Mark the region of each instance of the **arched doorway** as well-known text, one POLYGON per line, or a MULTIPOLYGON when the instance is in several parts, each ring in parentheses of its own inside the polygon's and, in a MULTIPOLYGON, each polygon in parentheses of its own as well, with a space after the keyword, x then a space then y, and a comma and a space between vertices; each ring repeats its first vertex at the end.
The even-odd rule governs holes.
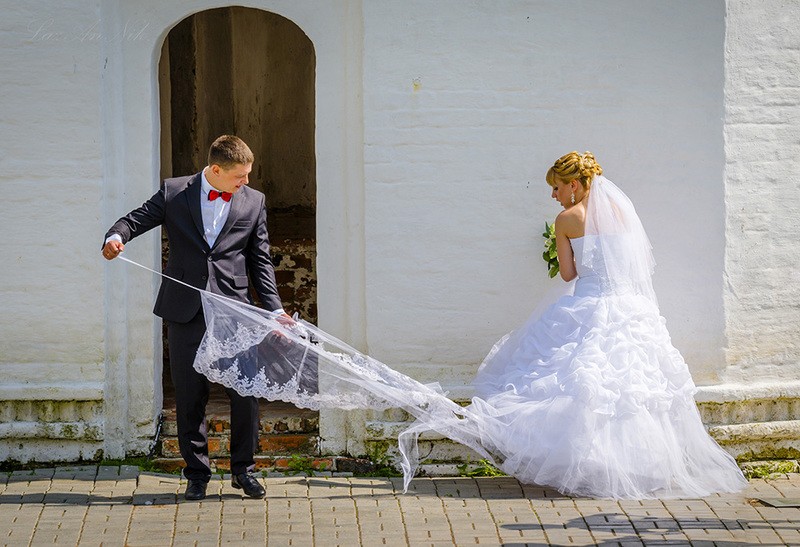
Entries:
MULTIPOLYGON (((304 319, 317 323, 316 231, 315 86, 315 52, 312 42, 294 22, 276 14, 252 8, 230 7, 201 11, 182 20, 169 32, 163 44, 159 66, 159 88, 161 131, 161 179, 195 173, 205 166, 208 146, 220 134, 236 134, 249 144, 256 157, 249 185, 265 194, 268 208, 268 228, 279 289, 287 313, 298 312, 304 319)), ((262 403, 262 457, 290 452, 314 452, 318 446, 318 414, 279 403, 262 403)), ((227 398, 220 386, 213 386, 208 407, 210 451, 223 459, 227 451, 226 429, 229 424, 227 398)), ((165 431, 161 455, 177 457, 177 446, 170 445, 174 412, 168 350, 165 344, 163 372, 165 431)), ((163 259, 168 251, 168 241, 163 241, 163 259)))

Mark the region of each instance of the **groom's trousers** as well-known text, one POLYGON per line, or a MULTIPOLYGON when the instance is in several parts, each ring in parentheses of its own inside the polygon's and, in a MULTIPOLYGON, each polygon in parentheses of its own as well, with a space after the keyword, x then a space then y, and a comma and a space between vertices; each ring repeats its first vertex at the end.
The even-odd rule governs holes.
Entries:
MULTIPOLYGON (((184 472, 186 479, 209 481, 211 476, 209 464, 207 430, 205 411, 209 396, 209 382, 206 377, 194 370, 193 365, 196 353, 205 331, 205 320, 201 309, 195 317, 187 323, 167 322, 170 370, 175 392, 179 448, 186 465, 184 472)), ((254 467, 254 454, 257 448, 259 427, 259 411, 258 400, 254 397, 243 397, 230 388, 224 388, 230 400, 231 433, 230 437, 231 473, 236 474, 253 471, 254 467)))

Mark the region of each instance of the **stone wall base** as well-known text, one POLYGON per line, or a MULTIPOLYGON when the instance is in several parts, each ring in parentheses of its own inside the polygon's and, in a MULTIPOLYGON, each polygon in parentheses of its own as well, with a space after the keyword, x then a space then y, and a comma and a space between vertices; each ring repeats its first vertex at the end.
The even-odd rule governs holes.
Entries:
POLYGON ((24 463, 32 461, 43 462, 95 460, 103 455, 103 402, 94 400, 81 401, 69 400, 2 400, 0 404, 0 461, 14 460, 24 463))
MULTIPOLYGON (((800 382, 777 385, 743 386, 735 385, 700 387, 696 397, 699 412, 712 437, 740 462, 800 458, 800 382)), ((0 400, 0 461, 63 461, 92 460, 102 456, 104 448, 102 401, 42 401, 0 400)), ((352 412, 347 415, 352 419, 343 421, 348 430, 342 432, 348 440, 344 445, 326 443, 325 437, 338 432, 326 430, 324 423, 319 423, 323 431, 321 447, 323 454, 366 457, 377 463, 393 464, 397 455, 397 436, 411 421, 403 410, 393 409, 382 412, 352 412)), ((420 453, 426 465, 461 464, 478 461, 480 457, 472 451, 433 433, 420 436, 420 453)), ((141 446, 145 452, 152 439, 130 439, 128 446, 141 446)))
MULTIPOLYGON (((762 386, 727 385, 700 387, 696 396, 698 409, 709 433, 720 445, 740 462, 800 458, 800 383, 762 386)), ((410 424, 410 416, 401 410, 394 409, 383 412, 365 413, 363 451, 370 458, 390 461, 397 457, 397 435, 410 424)), ((458 465, 473 463, 481 459, 475 452, 434 433, 420 435, 419 445, 420 456, 425 460, 421 468, 430 474, 449 473, 458 465)), ((448 390, 462 395, 469 392, 469 388, 464 387, 448 390)), ((459 397, 465 404, 470 400, 466 397, 459 397)))
POLYGON ((15 438, 13 439, 0 439, 0 462, 18 462, 22 463, 37 462, 63 462, 96 461, 102 459, 104 452, 102 442, 81 440, 73 440, 38 438, 22 439, 15 438))

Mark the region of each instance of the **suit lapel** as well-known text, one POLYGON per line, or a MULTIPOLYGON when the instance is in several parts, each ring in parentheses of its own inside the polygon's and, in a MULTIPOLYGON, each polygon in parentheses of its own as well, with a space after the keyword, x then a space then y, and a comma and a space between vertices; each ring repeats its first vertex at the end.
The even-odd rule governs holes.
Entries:
POLYGON ((201 192, 201 175, 199 172, 190 180, 185 193, 188 202, 187 204, 193 221, 204 243, 205 243, 205 234, 200 204, 201 192))
POLYGON ((230 204, 230 209, 225 223, 217 238, 216 239, 213 247, 217 247, 222 239, 225 237, 230 230, 233 223, 242 216, 245 209, 246 201, 246 194, 244 188, 233 195, 230 204))

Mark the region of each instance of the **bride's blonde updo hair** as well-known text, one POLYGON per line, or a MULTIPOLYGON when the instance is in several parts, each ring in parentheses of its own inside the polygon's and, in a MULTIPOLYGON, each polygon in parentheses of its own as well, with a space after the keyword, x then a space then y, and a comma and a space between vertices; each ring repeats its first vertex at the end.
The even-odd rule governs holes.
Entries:
POLYGON ((577 179, 587 192, 590 188, 592 179, 596 175, 602 175, 603 171, 601 167, 596 161, 594 155, 588 151, 581 155, 577 152, 573 151, 559 158, 548 171, 546 175, 546 181, 551 187, 555 187, 558 181, 566 183, 577 179))

